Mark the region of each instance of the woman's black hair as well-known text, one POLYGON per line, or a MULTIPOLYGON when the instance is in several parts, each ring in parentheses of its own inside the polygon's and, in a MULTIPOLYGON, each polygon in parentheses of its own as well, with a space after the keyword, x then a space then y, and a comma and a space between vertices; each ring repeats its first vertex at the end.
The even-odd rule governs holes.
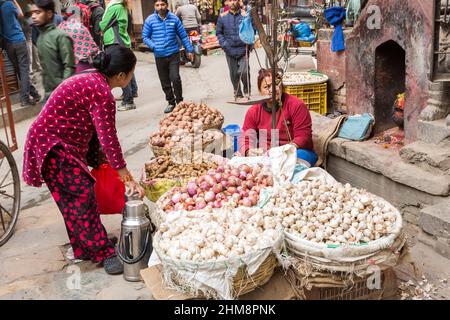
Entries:
POLYGON ((34 0, 33 3, 34 4, 41 9, 55 13, 55 2, 52 0, 34 0))
POLYGON ((118 46, 111 46, 106 48, 105 52, 100 52, 93 60, 93 66, 99 71, 103 74, 108 77, 112 77, 122 72, 126 74, 132 71, 136 64, 137 60, 135 55, 131 49, 118 46))

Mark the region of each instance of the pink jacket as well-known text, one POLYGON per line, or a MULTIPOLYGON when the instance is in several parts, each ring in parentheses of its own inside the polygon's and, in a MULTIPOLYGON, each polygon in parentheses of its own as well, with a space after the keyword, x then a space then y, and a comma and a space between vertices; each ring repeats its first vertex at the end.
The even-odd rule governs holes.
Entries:
POLYGON ((86 156, 91 138, 96 132, 104 153, 112 167, 117 170, 126 166, 117 135, 115 117, 115 101, 105 77, 100 72, 94 72, 76 75, 67 79, 55 89, 38 117, 32 124, 27 136, 24 149, 23 178, 27 184, 38 187, 42 185, 41 169, 47 154, 55 145, 59 144, 89 173, 86 161, 86 156))

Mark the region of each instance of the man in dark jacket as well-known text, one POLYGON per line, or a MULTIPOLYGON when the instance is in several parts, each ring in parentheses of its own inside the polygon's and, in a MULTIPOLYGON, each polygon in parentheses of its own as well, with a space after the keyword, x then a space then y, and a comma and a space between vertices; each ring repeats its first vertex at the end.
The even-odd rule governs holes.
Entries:
POLYGON ((177 39, 177 35, 181 40, 188 53, 189 60, 193 61, 193 48, 190 42, 187 34, 179 18, 174 14, 168 11, 168 5, 167 0, 156 0, 155 5, 155 13, 149 16, 145 21, 142 35, 144 42, 154 53, 158 73, 162 87, 168 101, 168 105, 164 111, 166 113, 172 112, 176 104, 183 101, 182 90, 182 82, 179 74, 180 54, 180 49, 177 39))
POLYGON ((37 41, 37 46, 42 69, 43 84, 45 92, 45 102, 55 88, 64 80, 71 76, 75 73, 74 51, 71 38, 63 31, 57 28, 54 22, 55 3, 51 0, 35 0, 32 6, 32 16, 33 22, 39 30, 40 34, 37 41))
POLYGON ((80 0, 79 2, 83 4, 88 6, 90 11, 90 25, 89 27, 93 38, 95 43, 101 48, 102 38, 101 30, 99 25, 102 20, 103 14, 104 14, 104 10, 101 4, 95 0, 80 0))
POLYGON ((6 50, 10 60, 14 66, 15 70, 19 77, 20 83, 20 97, 22 106, 27 106, 34 105, 41 99, 37 91, 31 82, 30 75, 30 53, 27 45, 26 38, 19 21, 24 15, 22 10, 16 0, 13 1, 0 1, 0 10, 3 34, 6 41, 6 50))
POLYGON ((231 79, 233 85, 235 98, 243 98, 242 86, 245 95, 248 97, 250 93, 250 74, 248 56, 250 48, 239 38, 239 28, 245 14, 245 11, 241 10, 239 0, 229 0, 229 11, 221 14, 218 19, 216 33, 222 48, 225 51, 231 79))

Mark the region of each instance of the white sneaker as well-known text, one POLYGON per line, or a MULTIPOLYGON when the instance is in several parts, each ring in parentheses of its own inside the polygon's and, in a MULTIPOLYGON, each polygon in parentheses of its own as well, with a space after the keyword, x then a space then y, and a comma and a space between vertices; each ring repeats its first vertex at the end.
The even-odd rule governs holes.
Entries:
POLYGON ((122 104, 119 106, 117 108, 118 111, 126 111, 136 109, 136 105, 133 103, 131 104, 122 104))

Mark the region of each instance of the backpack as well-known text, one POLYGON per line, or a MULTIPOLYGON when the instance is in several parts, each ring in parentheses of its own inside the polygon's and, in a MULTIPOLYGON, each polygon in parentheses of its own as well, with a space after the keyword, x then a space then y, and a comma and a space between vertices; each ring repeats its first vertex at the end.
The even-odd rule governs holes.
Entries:
POLYGON ((3 21, 1 12, 1 8, 5 2, 3 1, 1 1, 0 4, 0 49, 5 50, 7 45, 7 41, 5 37, 3 35, 3 21))
POLYGON ((78 1, 73 5, 79 8, 81 17, 81 21, 83 25, 87 28, 90 33, 91 31, 92 26, 91 23, 91 14, 93 9, 97 7, 101 7, 99 3, 93 3, 89 5, 83 4, 78 1))

